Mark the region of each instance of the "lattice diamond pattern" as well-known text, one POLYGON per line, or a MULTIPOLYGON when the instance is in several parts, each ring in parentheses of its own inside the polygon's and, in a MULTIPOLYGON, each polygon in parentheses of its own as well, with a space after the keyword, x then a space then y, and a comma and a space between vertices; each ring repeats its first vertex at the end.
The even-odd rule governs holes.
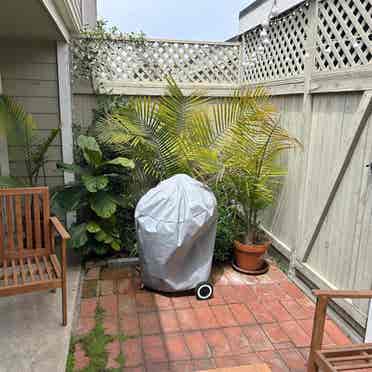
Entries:
POLYGON ((327 71, 367 64, 372 62, 372 4, 371 0, 324 0, 319 2, 318 9, 318 21, 315 60, 315 69, 318 71, 327 71))
MULTIPOLYGON (((272 20, 267 31, 267 43, 263 44, 260 36, 261 26, 243 34, 241 43, 228 43, 146 40, 140 44, 123 40, 107 40, 99 52, 104 63, 94 75, 99 79, 113 81, 144 82, 164 82, 166 76, 170 74, 180 83, 220 84, 259 83, 303 76, 305 67, 306 43, 310 29, 310 13, 309 2, 305 2, 280 18, 272 20)), ((372 0, 311 0, 317 3, 317 11, 315 43, 307 52, 314 51, 312 70, 318 72, 364 65, 372 63, 372 0)))
POLYGON ((100 79, 115 81, 115 80, 137 82, 164 82, 166 76, 171 74, 176 81, 182 83, 226 83, 230 84, 238 82, 239 74, 240 47, 238 43, 202 43, 159 41, 146 41, 142 44, 136 44, 123 41, 109 41, 101 52, 107 63, 99 74, 100 79))
POLYGON ((303 8, 280 20, 276 20, 272 21, 268 30, 268 35, 269 43, 263 46, 260 36, 261 26, 247 33, 243 37, 243 81, 252 83, 275 80, 286 78, 299 76, 303 74, 304 68, 305 44, 309 20, 309 12, 308 8, 303 8), (260 44, 262 50, 260 51, 260 44))

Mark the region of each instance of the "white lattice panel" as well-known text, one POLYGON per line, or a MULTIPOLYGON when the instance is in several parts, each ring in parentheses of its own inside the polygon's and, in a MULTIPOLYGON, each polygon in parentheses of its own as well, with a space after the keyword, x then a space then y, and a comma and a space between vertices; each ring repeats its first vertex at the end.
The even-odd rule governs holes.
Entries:
POLYGON ((236 43, 202 43, 146 40, 144 43, 138 44, 125 41, 108 41, 102 49, 101 53, 106 62, 104 68, 99 72, 98 77, 107 81, 154 82, 164 82, 167 75, 171 74, 176 81, 182 83, 194 83, 229 84, 238 82, 239 74, 240 46, 236 43))
POLYGON ((362 65, 365 65, 372 62, 372 0, 324 0, 318 2, 318 10, 317 31, 315 61, 315 69, 318 71, 328 71, 362 65))
POLYGON ((263 27, 259 26, 243 35, 243 81, 253 83, 276 80, 293 77, 301 76, 304 71, 304 59, 306 53, 305 46, 308 31, 309 17, 309 7, 302 7, 295 10, 291 13, 280 19, 272 20, 267 31, 268 42, 264 45, 260 36, 263 27))

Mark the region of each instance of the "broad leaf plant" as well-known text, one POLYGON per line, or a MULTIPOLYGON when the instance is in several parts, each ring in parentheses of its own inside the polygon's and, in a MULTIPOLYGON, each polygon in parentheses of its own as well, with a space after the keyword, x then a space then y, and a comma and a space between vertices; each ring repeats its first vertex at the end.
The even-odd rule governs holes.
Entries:
POLYGON ((122 247, 119 235, 117 215, 118 207, 126 207, 126 198, 119 193, 116 185, 123 183, 128 176, 128 171, 134 168, 134 162, 124 157, 119 157, 109 160, 104 160, 102 151, 94 137, 80 135, 77 140, 78 146, 82 153, 84 161, 82 165, 60 163, 58 166, 65 171, 74 173, 78 177, 77 181, 67 185, 55 192, 52 198, 53 210, 60 215, 68 212, 79 211, 78 222, 73 225, 70 230, 72 236, 71 245, 86 255, 94 252, 100 255, 107 253, 111 250, 120 251, 122 247))

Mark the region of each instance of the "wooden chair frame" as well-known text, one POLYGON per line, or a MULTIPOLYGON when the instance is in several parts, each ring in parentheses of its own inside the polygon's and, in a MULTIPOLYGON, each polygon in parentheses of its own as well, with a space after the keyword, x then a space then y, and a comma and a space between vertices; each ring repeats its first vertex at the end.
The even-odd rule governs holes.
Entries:
POLYGON ((324 333, 326 317, 327 307, 330 299, 344 298, 349 299, 368 299, 372 298, 372 290, 357 291, 327 290, 316 290, 312 292, 317 298, 313 327, 311 345, 307 372, 317 372, 320 368, 326 372, 332 372, 372 368, 372 344, 362 344, 322 349, 322 345, 324 333))
POLYGON ((67 262, 66 243, 70 236, 57 217, 50 216, 49 191, 47 187, 35 187, 31 188, 0 189, 0 297, 51 289, 61 288, 62 296, 62 324, 67 326, 67 262), (61 265, 55 251, 55 239, 56 233, 61 239, 61 265))

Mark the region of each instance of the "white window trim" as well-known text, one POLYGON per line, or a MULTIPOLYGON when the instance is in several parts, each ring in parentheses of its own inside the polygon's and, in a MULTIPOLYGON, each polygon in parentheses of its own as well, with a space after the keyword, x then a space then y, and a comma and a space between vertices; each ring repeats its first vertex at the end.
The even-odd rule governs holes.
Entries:
MULTIPOLYGON (((74 161, 73 142, 72 119, 72 96, 70 70, 70 53, 69 44, 65 42, 59 41, 57 43, 57 58, 58 80, 59 107, 62 145, 62 159, 64 163, 72 164, 74 161)), ((66 172, 64 172, 64 184, 69 183, 75 180, 74 174, 66 172)), ((67 226, 70 226, 75 220, 75 216, 72 212, 67 215, 67 226)))

